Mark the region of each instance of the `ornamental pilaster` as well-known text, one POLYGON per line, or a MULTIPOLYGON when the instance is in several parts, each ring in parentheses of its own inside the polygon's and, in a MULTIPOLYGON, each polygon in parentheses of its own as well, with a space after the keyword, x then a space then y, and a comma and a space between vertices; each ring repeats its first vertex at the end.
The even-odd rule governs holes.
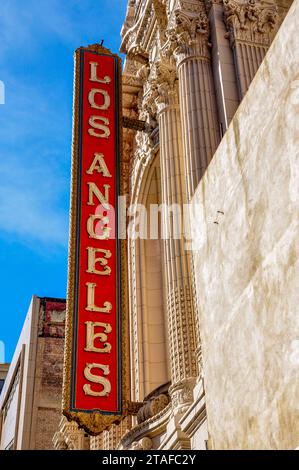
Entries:
POLYGON ((243 98, 249 86, 265 56, 267 51, 271 44, 278 25, 278 11, 275 3, 271 4, 253 0, 223 0, 224 6, 224 17, 227 29, 227 34, 233 51, 238 82, 240 99, 243 98))
POLYGON ((228 32, 232 45, 234 45, 235 41, 240 41, 257 44, 269 47, 272 41, 278 18, 278 10, 276 4, 270 5, 254 0, 223 0, 224 6, 224 14, 228 32))
MULTIPOLYGON (((172 384, 170 391, 174 413, 185 411, 193 400, 192 391, 197 375, 197 367, 195 353, 195 339, 194 310, 193 299, 190 288, 192 284, 189 255, 185 248, 183 233, 176 239, 170 229, 169 213, 163 215, 163 225, 168 228, 167 235, 164 241, 164 268, 167 303, 167 313, 170 355, 170 360, 172 384), (185 393, 187 388, 190 393, 185 393)), ((159 118, 160 144, 161 178, 163 182, 162 189, 162 203, 168 208, 176 206, 181 213, 186 200, 186 179, 182 141, 182 134, 178 84, 175 64, 169 60, 161 60, 156 66, 156 72, 152 82, 156 93, 155 101, 159 118)))
MULTIPOLYGON (((178 1, 177 6, 172 15, 167 33, 167 40, 162 49, 162 56, 166 57, 170 63, 174 62, 178 76, 180 111, 182 131, 182 150, 185 172, 186 202, 190 201, 209 163, 213 156, 220 141, 220 136, 210 52, 211 46, 209 42, 209 23, 204 2, 189 0, 178 1)), ((200 348, 200 334, 198 320, 198 310, 195 291, 195 278, 193 265, 192 252, 188 257, 190 281, 187 292, 183 293, 191 299, 189 303, 190 313, 196 326, 196 347, 197 355, 200 348)), ((183 391, 173 388, 176 403, 183 401, 191 394, 192 390, 190 383, 186 383, 183 391)), ((177 291, 172 302, 183 294, 177 291)))
POLYGON ((170 20, 170 26, 167 32, 167 41, 162 49, 162 55, 170 60, 175 60, 179 82, 179 91, 182 123, 184 155, 187 178, 187 199, 191 200, 196 188, 212 157, 220 141, 220 135, 212 70, 210 57, 209 28, 209 23, 204 2, 189 0, 178 1, 177 7, 174 11, 170 20))

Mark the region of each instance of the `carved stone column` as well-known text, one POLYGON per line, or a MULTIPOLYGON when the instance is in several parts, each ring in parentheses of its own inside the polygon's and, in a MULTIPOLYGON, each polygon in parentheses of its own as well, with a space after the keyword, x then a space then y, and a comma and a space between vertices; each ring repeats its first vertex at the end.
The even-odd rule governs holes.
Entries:
POLYGON ((164 53, 173 53, 176 59, 179 81, 180 98, 182 122, 184 155, 185 159, 187 187, 187 200, 191 199, 220 141, 220 131, 218 119, 209 46, 209 23, 203 2, 189 0, 180 2, 174 13, 173 24, 168 33, 168 41, 164 47, 164 53))
MULTIPOLYGON (((184 411, 193 402, 193 389, 197 375, 197 368, 195 354, 195 333, 193 299, 191 289, 191 283, 190 262, 188 253, 185 249, 183 238, 175 239, 168 231, 167 238, 164 242, 164 253, 168 320, 172 385, 169 391, 175 411, 184 411)), ((175 67, 170 60, 164 60, 156 65, 157 72, 155 81, 156 89, 155 101, 159 120, 161 173, 162 187, 162 202, 169 208, 175 204, 180 211, 187 199, 186 188, 186 177, 184 163, 178 85, 175 67)), ((166 216, 163 220, 163 225, 169 229, 170 219, 166 216)))
POLYGON ((221 137, 225 133, 240 103, 235 67, 234 63, 233 52, 230 46, 230 42, 227 36, 227 30, 224 21, 224 6, 222 0, 205 0, 206 9, 209 20, 209 30, 210 28, 209 40, 213 46, 210 49, 213 74, 217 104, 218 118, 220 126, 221 137))
MULTIPOLYGON (((220 129, 218 119, 210 53, 209 36, 209 23, 206 13, 204 2, 189 0, 179 2, 171 17, 167 34, 167 40, 162 50, 162 56, 170 58, 174 56, 179 80, 179 90, 182 126, 182 137, 186 187, 186 202, 190 201, 205 171, 215 152, 220 141, 220 129)), ((192 255, 191 253, 189 257, 190 281, 189 293, 193 306, 194 322, 196 326, 196 350, 198 367, 200 364, 200 342, 199 319, 197 307, 192 255)))
POLYGON ((243 98, 261 63, 262 62, 276 32, 278 16, 277 11, 277 7, 273 1, 273 5, 265 4, 255 0, 223 0, 224 6, 224 15, 231 46, 233 51, 239 91, 240 99, 243 98))

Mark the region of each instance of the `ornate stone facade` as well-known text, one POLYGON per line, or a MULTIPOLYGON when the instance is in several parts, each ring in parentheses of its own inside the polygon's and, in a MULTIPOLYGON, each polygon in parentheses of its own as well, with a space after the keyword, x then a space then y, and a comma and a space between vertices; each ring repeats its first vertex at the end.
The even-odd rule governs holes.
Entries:
POLYGON ((66 418, 62 416, 59 426, 59 430, 54 434, 53 441, 54 446, 56 450, 90 450, 90 438, 83 430, 79 429, 77 423, 73 422, 68 422, 66 418))
MULTIPOLYGON (((128 206, 137 208, 139 204, 149 209, 152 204, 178 207, 180 211, 191 201, 215 153, 217 148, 267 51, 292 1, 218 0, 130 0, 122 32, 121 52, 126 54, 123 75, 124 150, 121 169, 128 206)), ((166 215, 162 212, 159 227, 157 239, 139 238, 127 241, 128 279, 128 306, 130 321, 131 400, 136 405, 131 416, 96 437, 90 437, 90 449, 206 449, 211 447, 208 431, 206 394, 204 380, 204 361, 201 339, 200 310, 202 294, 196 286, 196 271, 192 254, 188 249, 187 232, 179 239, 161 236, 163 228, 171 228, 166 215)), ((139 224, 141 215, 139 210, 132 212, 130 222, 135 227, 139 224)), ((57 447, 67 445, 62 431, 55 436, 57 447)))
MULTIPOLYGON (((133 204, 147 204, 151 201, 160 204, 177 205, 181 208, 190 201, 210 162, 226 129, 257 70, 289 6, 285 3, 232 0, 216 1, 181 0, 129 1, 126 19, 123 27, 121 52, 127 54, 124 69, 124 114, 143 122, 143 129, 125 131, 124 142, 130 175, 128 201, 133 204)), ((198 305, 200 293, 195 291, 195 276, 192 255, 186 250, 185 239, 176 240, 171 238, 153 243, 148 240, 130 240, 128 249, 129 269, 129 295, 132 391, 132 401, 144 403, 137 415, 132 417, 131 430, 115 438, 114 447, 127 449, 150 449, 206 448, 208 439, 202 369, 202 357, 198 305), (153 331, 166 346, 160 354, 161 362, 154 350, 158 348, 153 331), (164 382, 169 382, 166 396, 158 391, 164 382), (159 286, 151 273, 159 274, 159 286), (154 323, 159 324, 160 331, 154 329, 154 323), (187 416, 193 413, 192 425, 187 416)), ((168 221, 162 217, 162 224, 167 225, 168 221)))
POLYGON ((196 191, 193 201, 197 213, 195 232, 194 260, 198 296, 200 300, 200 327, 209 436, 209 448, 222 450, 237 449, 290 450, 299 447, 299 335, 298 306, 299 258, 298 227, 299 195, 298 186, 299 152, 299 123, 297 118, 299 107, 298 41, 299 19, 299 1, 295 0, 291 7, 254 79, 196 191))
POLYGON ((267 47, 271 44, 273 35, 277 27, 278 19, 278 9, 275 3, 269 4, 253 0, 248 0, 243 3, 233 0, 224 0, 224 14, 230 40, 233 46, 236 41, 240 41, 248 43, 259 44, 267 47))
POLYGON ((267 2, 252 0, 247 0, 243 2, 232 0, 224 0, 224 16, 227 29, 227 35, 234 53, 236 72, 238 77, 239 91, 240 98, 243 98, 263 59, 268 49, 277 30, 279 22, 278 7, 275 2, 267 2))

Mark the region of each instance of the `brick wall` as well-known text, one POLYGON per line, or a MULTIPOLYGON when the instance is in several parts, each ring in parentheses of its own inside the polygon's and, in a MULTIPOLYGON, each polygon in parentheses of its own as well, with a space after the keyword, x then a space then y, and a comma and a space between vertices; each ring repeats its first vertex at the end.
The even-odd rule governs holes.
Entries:
POLYGON ((33 428, 31 442, 31 448, 36 449, 53 449, 52 439, 59 426, 59 422, 61 418, 62 385, 63 377, 64 336, 65 324, 65 311, 66 305, 64 300, 54 299, 41 299, 41 304, 39 316, 39 323, 36 366, 36 376, 34 397, 33 418, 33 428))

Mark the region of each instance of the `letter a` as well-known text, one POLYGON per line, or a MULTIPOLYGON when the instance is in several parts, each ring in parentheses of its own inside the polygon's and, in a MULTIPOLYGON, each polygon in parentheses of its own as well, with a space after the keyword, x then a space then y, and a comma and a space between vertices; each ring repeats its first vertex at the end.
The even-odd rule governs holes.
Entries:
POLYGON ((111 173, 109 171, 105 161, 104 156, 102 153, 96 153, 95 152, 93 161, 86 173, 92 175, 94 171, 96 171, 101 174, 105 177, 112 177, 111 173))

